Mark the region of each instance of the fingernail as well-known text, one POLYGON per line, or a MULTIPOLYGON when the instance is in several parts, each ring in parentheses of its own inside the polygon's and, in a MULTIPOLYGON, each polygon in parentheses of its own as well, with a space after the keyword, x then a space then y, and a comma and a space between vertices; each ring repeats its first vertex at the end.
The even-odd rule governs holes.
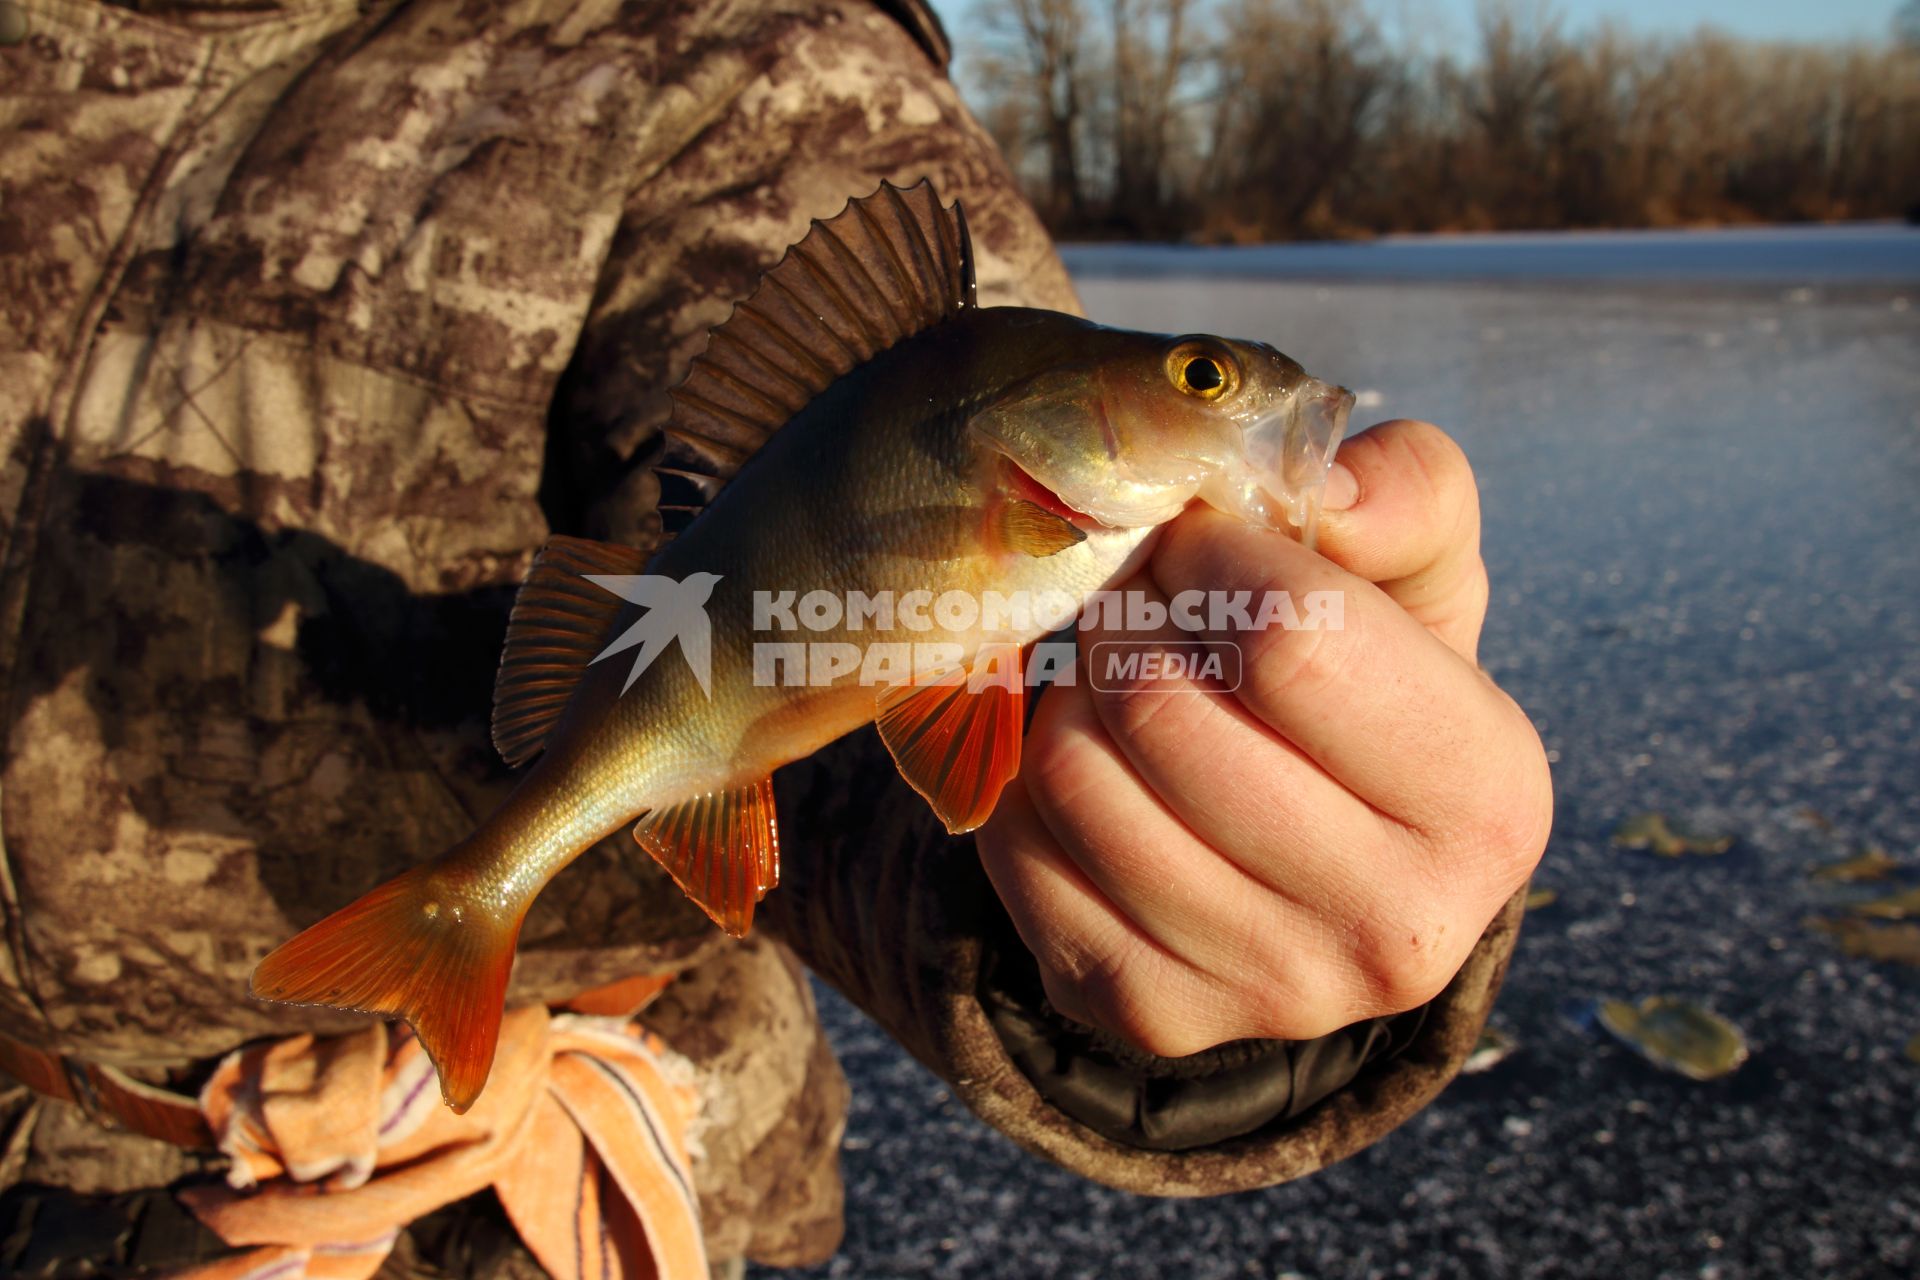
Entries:
POLYGON ((1359 486, 1355 474, 1342 463, 1335 461, 1330 467, 1322 496, 1323 510, 1342 511, 1351 508, 1359 497, 1359 486))

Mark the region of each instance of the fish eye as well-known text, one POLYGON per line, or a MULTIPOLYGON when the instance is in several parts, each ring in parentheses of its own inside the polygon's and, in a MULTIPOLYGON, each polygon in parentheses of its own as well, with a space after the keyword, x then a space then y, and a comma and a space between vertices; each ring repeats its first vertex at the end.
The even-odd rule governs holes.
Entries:
POLYGON ((1183 377, 1188 387, 1203 394, 1224 387, 1225 374, 1210 357, 1198 356, 1188 361, 1183 370, 1183 377))
POLYGON ((1237 365, 1230 354, 1210 343, 1182 342, 1168 353, 1166 364, 1168 379, 1181 393, 1209 402, 1222 399, 1237 389, 1239 378, 1237 365))

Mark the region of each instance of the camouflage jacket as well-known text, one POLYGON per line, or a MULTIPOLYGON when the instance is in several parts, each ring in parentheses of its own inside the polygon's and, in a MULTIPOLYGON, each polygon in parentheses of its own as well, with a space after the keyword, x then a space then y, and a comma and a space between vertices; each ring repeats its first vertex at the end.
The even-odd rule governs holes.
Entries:
MULTIPOLYGON (((264 952, 305 924, 464 835, 511 782, 487 740, 492 675, 514 586, 550 530, 632 541, 655 526, 653 460, 670 387, 715 325, 808 224, 888 178, 964 201, 979 253, 983 302, 1078 307, 1044 232, 944 75, 945 37, 917 0, 525 0, 490 6, 441 0, 0 0, 0 773, 0 1035, 164 1080, 253 1036, 352 1025, 340 1016, 250 1002, 245 980, 264 952)), ((728 945, 666 880, 607 841, 541 895, 526 925, 512 997, 551 1000, 632 972, 685 971, 654 1020, 710 1081, 701 1181, 715 1254, 796 1263, 830 1252, 840 1228, 836 1154, 845 1091, 788 948, 862 1004, 986 1118, 1031 1149, 1111 1184, 1173 1195, 1241 1189, 1306 1172, 1371 1141, 1437 1092, 1472 1042, 1512 945, 1510 910, 1435 1007, 1306 1045, 1244 1045, 1170 1065, 1075 1031, 1050 1013, 965 840, 944 839, 867 734, 778 779, 790 873, 766 912, 779 944, 728 945)), ((42 1124, 7 1176, 107 1189, 179 1176, 191 1158, 112 1144, 72 1119, 42 1124)))

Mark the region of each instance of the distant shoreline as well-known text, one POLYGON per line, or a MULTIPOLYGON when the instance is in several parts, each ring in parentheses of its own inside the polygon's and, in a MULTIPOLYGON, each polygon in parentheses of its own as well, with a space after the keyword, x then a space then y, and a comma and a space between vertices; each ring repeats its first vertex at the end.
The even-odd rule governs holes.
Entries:
POLYGON ((1708 282, 1775 285, 1838 283, 1920 288, 1920 229, 1894 219, 1863 222, 1807 224, 1745 224, 1717 228, 1611 229, 1605 230, 1396 233, 1359 241, 1298 240, 1246 245, 1206 245, 1171 242, 1066 242, 1059 245, 1061 258, 1075 278, 1322 280, 1490 280, 1506 282, 1541 280, 1708 282))
POLYGON ((1780 222, 1749 221, 1648 226, 1633 225, 1598 227, 1475 229, 1384 232, 1341 236, 1321 236, 1259 241, 1210 240, 1202 238, 1156 240, 1103 237, 1062 236, 1056 242, 1063 247, 1139 246, 1144 245, 1192 249, 1261 249, 1284 245, 1365 245, 1396 241, 1423 242, 1455 240, 1485 243, 1504 239, 1565 241, 1578 238, 1723 236, 1750 233, 1760 235, 1796 234, 1812 231, 1879 231, 1891 229, 1920 235, 1920 225, 1898 217, 1780 222))

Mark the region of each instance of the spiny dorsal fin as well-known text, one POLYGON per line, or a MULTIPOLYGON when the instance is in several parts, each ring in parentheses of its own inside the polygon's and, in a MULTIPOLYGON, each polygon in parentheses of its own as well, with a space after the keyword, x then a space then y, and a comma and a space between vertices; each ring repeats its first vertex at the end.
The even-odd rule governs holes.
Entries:
POLYGON ((1019 649, 1011 645, 984 645, 968 670, 880 692, 875 725, 905 780, 928 801, 951 834, 975 830, 989 818, 1003 788, 1018 772, 1024 723, 1024 690, 1019 649))
POLYGON ((556 535, 544 545, 514 603, 496 682, 492 726, 494 744, 508 764, 518 765, 538 752, 572 695, 579 676, 600 651, 623 603, 622 598, 586 579, 585 574, 639 574, 650 556, 644 549, 556 535))
POLYGON ((644 814, 632 831, 637 842, 667 870, 684 892, 730 935, 742 938, 750 930, 755 906, 779 881, 778 834, 771 777, 741 787, 712 792, 644 814))
POLYGON ((976 304, 971 244, 960 206, 942 207, 930 180, 905 189, 885 183, 871 196, 853 200, 834 219, 813 222, 811 230, 711 334, 707 348, 672 393, 673 411, 667 432, 676 447, 676 471, 728 480, 765 440, 836 379, 898 342, 976 304))

